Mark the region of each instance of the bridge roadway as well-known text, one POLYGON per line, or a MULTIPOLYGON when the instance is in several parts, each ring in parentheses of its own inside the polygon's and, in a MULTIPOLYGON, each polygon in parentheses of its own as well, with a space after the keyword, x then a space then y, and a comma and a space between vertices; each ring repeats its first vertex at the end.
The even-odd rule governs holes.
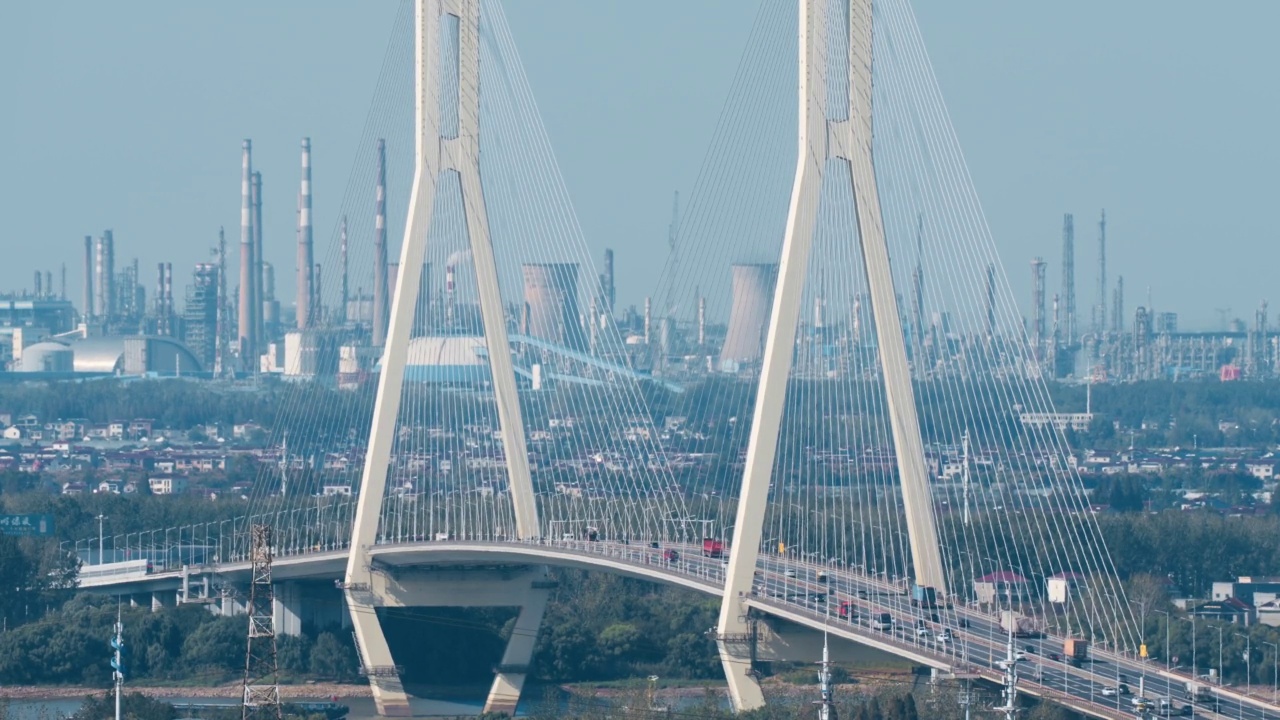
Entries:
MULTIPOLYGON (((1001 682, 1003 674, 998 664, 1008 656, 1008 639, 994 616, 970 607, 929 610, 914 608, 900 586, 847 569, 827 567, 777 555, 762 553, 751 596, 743 601, 753 610, 908 659, 948 675, 1001 682), (887 611, 895 620, 889 633, 872 628, 872 618, 887 611), (850 602, 852 618, 840 618, 840 602, 850 602), (938 641, 939 630, 951 629, 952 641, 938 641), (818 572, 826 574, 826 582, 818 582, 818 572)), ((379 544, 370 551, 371 558, 390 567, 548 565, 608 572, 683 587, 716 596, 723 593, 724 572, 722 559, 704 557, 698 545, 664 543, 660 549, 645 544, 604 541, 476 542, 450 540, 379 544), (675 549, 681 556, 672 562, 663 559, 663 551, 675 549)), ((1091 648, 1089 658, 1079 669, 1047 656, 1062 649, 1063 638, 1050 635, 1039 639, 1016 639, 1016 650, 1026 655, 1018 664, 1018 692, 1038 696, 1098 718, 1134 718, 1131 701, 1140 692, 1149 699, 1172 698, 1178 708, 1189 703, 1182 689, 1189 676, 1167 672, 1158 664, 1091 648), (1126 683, 1135 695, 1104 696, 1103 689, 1126 683)), ((187 581, 216 575, 224 582, 248 582, 250 566, 246 561, 194 567, 178 570, 147 574, 123 574, 85 578, 80 586, 87 590, 122 594, 177 590, 187 581)), ((349 553, 344 548, 277 557, 272 573, 275 581, 341 579, 349 553)), ((1194 707, 1194 717, 1260 720, 1280 717, 1280 710, 1263 700, 1224 688, 1214 688, 1216 712, 1201 703, 1194 707)))

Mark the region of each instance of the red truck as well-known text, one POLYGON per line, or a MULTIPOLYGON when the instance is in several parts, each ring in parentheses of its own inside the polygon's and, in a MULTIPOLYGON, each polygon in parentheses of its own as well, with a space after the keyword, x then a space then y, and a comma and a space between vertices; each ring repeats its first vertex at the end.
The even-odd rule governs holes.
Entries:
POLYGON ((848 600, 839 602, 838 614, 839 618, 852 621, 857 618, 857 610, 855 605, 848 600))
POLYGON ((702 553, 705 557, 720 558, 724 556, 724 545, 721 541, 709 538, 704 538, 702 546, 702 553))

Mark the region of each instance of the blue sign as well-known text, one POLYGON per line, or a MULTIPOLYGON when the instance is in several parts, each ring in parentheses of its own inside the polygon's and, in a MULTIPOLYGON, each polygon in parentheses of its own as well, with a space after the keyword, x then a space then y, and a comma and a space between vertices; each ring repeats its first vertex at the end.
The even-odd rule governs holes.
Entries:
POLYGON ((14 536, 51 536, 54 532, 54 519, 52 515, 36 515, 0 515, 0 534, 14 536))

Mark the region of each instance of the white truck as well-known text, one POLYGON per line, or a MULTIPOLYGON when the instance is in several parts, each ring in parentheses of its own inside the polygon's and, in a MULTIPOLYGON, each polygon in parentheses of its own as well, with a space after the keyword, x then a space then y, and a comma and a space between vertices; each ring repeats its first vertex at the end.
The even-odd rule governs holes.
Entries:
POLYGON ((1015 611, 1005 610, 1000 613, 1000 628, 1006 633, 1012 633, 1015 637, 1024 638, 1040 637, 1044 631, 1044 625, 1041 619, 1015 611))
POLYGON ((1191 681, 1187 681, 1184 686, 1187 698, 1196 703, 1207 703, 1212 701, 1214 696, 1209 686, 1202 683, 1191 681))

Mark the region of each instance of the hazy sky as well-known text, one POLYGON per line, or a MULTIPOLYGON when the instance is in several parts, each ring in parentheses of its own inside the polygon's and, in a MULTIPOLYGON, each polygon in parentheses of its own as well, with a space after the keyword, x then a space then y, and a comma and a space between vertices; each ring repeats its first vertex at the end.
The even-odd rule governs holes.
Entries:
MULTIPOLYGON (((963 148, 1021 306, 1029 295, 1029 258, 1046 256, 1051 293, 1058 289, 1062 212, 1076 212, 1078 297, 1085 319, 1093 299, 1097 211, 1109 210, 1110 276, 1125 275, 1130 313, 1151 286, 1156 307, 1180 311, 1184 325, 1216 326, 1219 307, 1249 319, 1258 302, 1272 294, 1278 250, 1273 212, 1280 152, 1275 126, 1280 94, 1272 69, 1280 65, 1273 29, 1280 25, 1280 2, 1246 0, 1207 7, 1194 0, 1079 0, 1071 4, 989 0, 916 0, 916 9, 963 148)), ((178 284, 185 284, 192 264, 206 258, 221 224, 238 240, 239 140, 253 137, 256 163, 267 178, 267 259, 291 270, 298 140, 306 134, 316 146, 317 237, 326 234, 337 211, 322 201, 342 192, 398 2, 227 1, 203 4, 148 0, 114 3, 7 0, 0 4, 0 244, 0 288, 30 288, 32 270, 68 266, 68 293, 79 300, 82 236, 115 229, 118 265, 138 255, 149 289, 159 260, 173 261, 178 284)), ((614 245, 626 271, 620 279, 620 302, 634 303, 656 283, 664 243, 673 189, 690 190, 755 13, 758 0, 507 0, 507 15, 590 246, 614 245)), ((291 292, 290 272, 281 272, 281 294, 291 292)))

